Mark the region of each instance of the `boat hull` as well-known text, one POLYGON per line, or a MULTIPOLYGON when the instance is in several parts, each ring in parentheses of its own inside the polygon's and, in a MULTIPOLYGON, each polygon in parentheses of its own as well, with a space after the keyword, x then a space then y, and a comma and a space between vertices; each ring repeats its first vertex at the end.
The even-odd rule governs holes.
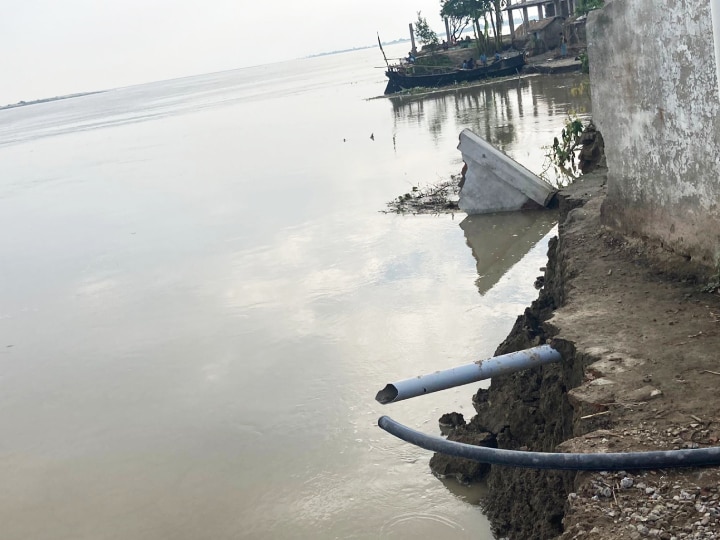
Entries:
POLYGON ((399 68, 392 68, 385 72, 389 82, 384 93, 389 94, 412 88, 424 87, 433 88, 491 78, 513 75, 519 72, 525 64, 524 55, 518 54, 475 69, 458 69, 444 73, 416 75, 408 73, 399 68))

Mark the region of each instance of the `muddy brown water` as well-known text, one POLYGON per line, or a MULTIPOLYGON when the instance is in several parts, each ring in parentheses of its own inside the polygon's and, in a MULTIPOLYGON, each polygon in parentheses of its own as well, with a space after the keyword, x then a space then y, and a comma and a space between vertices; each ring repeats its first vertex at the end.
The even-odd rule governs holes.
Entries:
POLYGON ((473 387, 459 388, 382 408, 372 398, 388 382, 490 356, 517 316, 537 294, 533 286, 555 223, 552 213, 472 218, 461 215, 399 216, 382 214, 386 202, 412 188, 460 172, 457 133, 469 126, 537 173, 542 169, 544 151, 573 109, 587 114, 587 98, 571 95, 579 77, 532 77, 406 100, 367 100, 385 88, 375 49, 125 88, 78 98, 0 111, 0 423, 0 517, 4 539, 111 538, 490 538, 487 522, 476 504, 481 490, 434 478, 428 469, 429 454, 393 439, 374 425, 382 413, 427 432, 438 433, 437 417, 452 409, 471 417, 473 387))

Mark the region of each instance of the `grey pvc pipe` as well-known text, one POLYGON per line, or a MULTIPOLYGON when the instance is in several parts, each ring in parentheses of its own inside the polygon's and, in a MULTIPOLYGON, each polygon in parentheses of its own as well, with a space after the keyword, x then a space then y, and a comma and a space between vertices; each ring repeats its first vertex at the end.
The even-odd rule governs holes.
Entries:
POLYGON ((547 344, 532 348, 466 364, 461 366, 388 384, 382 390, 378 392, 375 399, 382 404, 391 403, 442 390, 541 365, 561 361, 561 354, 547 344))
POLYGON ((483 447, 451 441, 419 432, 401 424, 386 416, 382 416, 378 421, 379 427, 397 437, 416 446, 432 451, 485 463, 525 468, 586 471, 599 470, 603 471, 675 468, 720 465, 720 447, 680 450, 618 453, 550 453, 517 451, 483 447))

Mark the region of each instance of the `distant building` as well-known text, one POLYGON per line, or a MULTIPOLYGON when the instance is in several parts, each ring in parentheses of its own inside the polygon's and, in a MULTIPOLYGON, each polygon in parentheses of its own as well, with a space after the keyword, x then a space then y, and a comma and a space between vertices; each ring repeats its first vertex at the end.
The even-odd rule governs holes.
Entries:
POLYGON ((575 0, 526 0, 513 5, 512 0, 507 0, 507 5, 503 10, 508 12, 508 19, 510 27, 511 37, 514 40, 516 36, 516 31, 514 23, 513 11, 522 10, 523 22, 517 31, 526 35, 531 30, 528 10, 536 7, 539 21, 559 17, 564 19, 572 16, 575 12, 575 0))

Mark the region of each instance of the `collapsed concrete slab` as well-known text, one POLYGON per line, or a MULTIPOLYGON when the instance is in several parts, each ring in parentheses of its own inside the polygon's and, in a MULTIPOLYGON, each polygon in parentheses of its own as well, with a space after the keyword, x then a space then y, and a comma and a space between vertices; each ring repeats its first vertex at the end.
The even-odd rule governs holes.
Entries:
POLYGON ((467 128, 460 133, 458 148, 462 154, 465 165, 458 207, 469 215, 540 208, 548 206, 556 192, 552 186, 500 151, 467 128))

